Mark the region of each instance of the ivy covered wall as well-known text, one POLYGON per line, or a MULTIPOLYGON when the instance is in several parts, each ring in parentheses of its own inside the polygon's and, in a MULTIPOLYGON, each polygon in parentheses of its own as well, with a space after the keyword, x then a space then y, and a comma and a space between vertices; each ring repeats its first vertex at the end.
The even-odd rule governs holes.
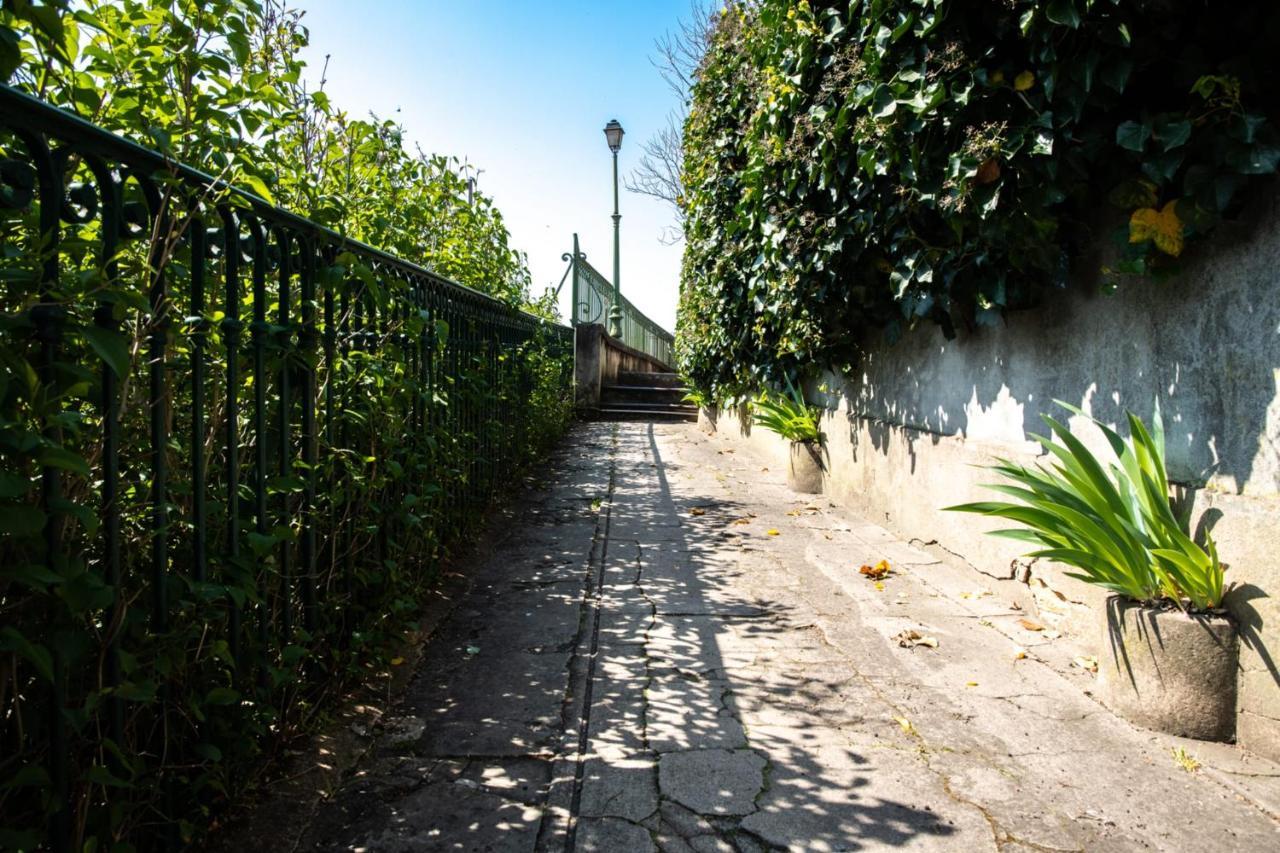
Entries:
POLYGON ((679 323, 680 366, 701 390, 725 397, 789 375, 855 366, 867 346, 895 339, 919 324, 937 324, 945 334, 1002 323, 1085 269, 1084 247, 1112 239, 1118 248, 1101 274, 1108 290, 1176 271, 1183 257, 1241 209, 1252 188, 1280 165, 1280 91, 1268 83, 1280 34, 1280 6, 1252 0, 1225 7, 1202 0, 982 0, 878 0, 838 4, 790 0, 730 3, 720 18, 699 73, 685 130, 686 249, 679 323))

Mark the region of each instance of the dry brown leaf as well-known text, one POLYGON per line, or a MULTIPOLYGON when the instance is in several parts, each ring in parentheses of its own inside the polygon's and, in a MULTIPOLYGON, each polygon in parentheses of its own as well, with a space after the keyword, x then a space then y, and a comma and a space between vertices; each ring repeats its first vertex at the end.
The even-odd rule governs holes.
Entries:
POLYGON ((690 515, 695 516, 700 516, 705 515, 706 510, 701 507, 694 507, 690 509, 690 515))
POLYGON ((933 637, 922 635, 917 631, 908 629, 901 632, 893 638, 898 642, 899 646, 906 648, 913 648, 919 646, 924 646, 930 648, 937 648, 939 644, 937 639, 933 637))
POLYGON ((871 580, 879 580, 890 574, 891 570, 890 566, 886 560, 880 560, 875 566, 867 565, 862 565, 858 572, 871 580))
POLYGON ((738 518, 731 522, 732 525, 747 525, 751 523, 751 520, 748 518, 738 518))
POLYGON ((1026 630, 1034 632, 1040 632, 1044 630, 1044 625, 1036 621, 1026 618, 1019 619, 1019 624, 1026 630))

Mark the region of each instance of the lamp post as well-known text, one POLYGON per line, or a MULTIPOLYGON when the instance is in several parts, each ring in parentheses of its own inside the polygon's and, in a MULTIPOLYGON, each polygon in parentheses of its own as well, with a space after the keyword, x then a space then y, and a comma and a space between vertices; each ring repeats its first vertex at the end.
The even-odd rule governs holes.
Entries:
POLYGON ((616 119, 611 119, 604 128, 608 147, 612 153, 613 163, 613 185, 614 207, 612 216, 614 228, 613 278, 614 288, 614 298, 609 313, 609 335, 620 340, 622 333, 622 314, 620 300, 619 226, 620 222, 618 182, 618 155, 624 133, 622 126, 616 119))

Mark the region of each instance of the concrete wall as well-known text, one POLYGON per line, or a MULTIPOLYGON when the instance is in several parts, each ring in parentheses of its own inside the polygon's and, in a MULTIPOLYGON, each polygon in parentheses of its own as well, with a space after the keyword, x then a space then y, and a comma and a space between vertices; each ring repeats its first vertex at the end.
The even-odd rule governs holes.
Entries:
MULTIPOLYGON (((1017 560, 1018 545, 981 534, 995 526, 973 516, 940 512, 941 506, 993 496, 978 487, 994 478, 972 467, 1002 456, 1028 461, 1039 452, 1027 433, 1046 433, 1039 413, 1069 418, 1052 400, 1070 401, 1115 427, 1128 408, 1149 421, 1157 398, 1165 419, 1171 477, 1184 486, 1199 524, 1210 524, 1235 586, 1227 603, 1240 625, 1242 640, 1237 738, 1247 748, 1280 760, 1280 439, 1280 196, 1272 196, 1241 225, 1216 236, 1213 250, 1186 259, 1181 274, 1162 281, 1134 281, 1110 296, 1094 292, 1086 281, 1032 311, 1014 314, 999 328, 982 328, 948 342, 935 327, 922 328, 892 346, 875 346, 855 376, 829 376, 809 389, 809 399, 827 405, 828 492, 902 533, 969 565, 1035 606, 1044 620, 1084 639, 1096 636, 1096 611, 1105 594, 1062 575, 1061 566, 1017 560)), ((719 431, 742 437, 785 465, 786 447, 771 434, 753 431, 731 410, 717 417, 719 431)), ((1088 444, 1102 450, 1106 442, 1088 422, 1077 418, 1070 425, 1088 444)), ((1097 270, 1101 259, 1088 259, 1079 266, 1097 270)))
POLYGON ((671 368, 649 355, 609 336, 602 324, 583 324, 575 327, 575 406, 579 411, 599 408, 602 389, 605 385, 616 384, 619 372, 669 372, 671 368))

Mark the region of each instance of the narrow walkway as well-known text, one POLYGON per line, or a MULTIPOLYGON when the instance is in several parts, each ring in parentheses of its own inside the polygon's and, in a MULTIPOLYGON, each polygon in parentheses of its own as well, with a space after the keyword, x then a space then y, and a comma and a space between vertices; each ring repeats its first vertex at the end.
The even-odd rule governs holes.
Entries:
POLYGON ((1021 614, 994 596, 972 593, 981 581, 820 500, 803 500, 786 489, 777 471, 688 425, 624 423, 579 426, 555 478, 531 494, 499 541, 471 572, 472 586, 432 639, 404 700, 357 774, 319 814, 299 849, 342 850, 613 851, 910 850, 1259 850, 1280 848, 1280 768, 1225 746, 1182 741, 1138 730, 1112 716, 1087 695, 1089 673, 1069 667, 1070 651, 1018 625, 1021 614), (894 569, 879 585, 859 575, 858 566, 885 559, 894 569), (907 629, 939 643, 903 648, 894 638, 907 629), (1184 746, 1203 766, 1188 771, 1171 752, 1184 746))

